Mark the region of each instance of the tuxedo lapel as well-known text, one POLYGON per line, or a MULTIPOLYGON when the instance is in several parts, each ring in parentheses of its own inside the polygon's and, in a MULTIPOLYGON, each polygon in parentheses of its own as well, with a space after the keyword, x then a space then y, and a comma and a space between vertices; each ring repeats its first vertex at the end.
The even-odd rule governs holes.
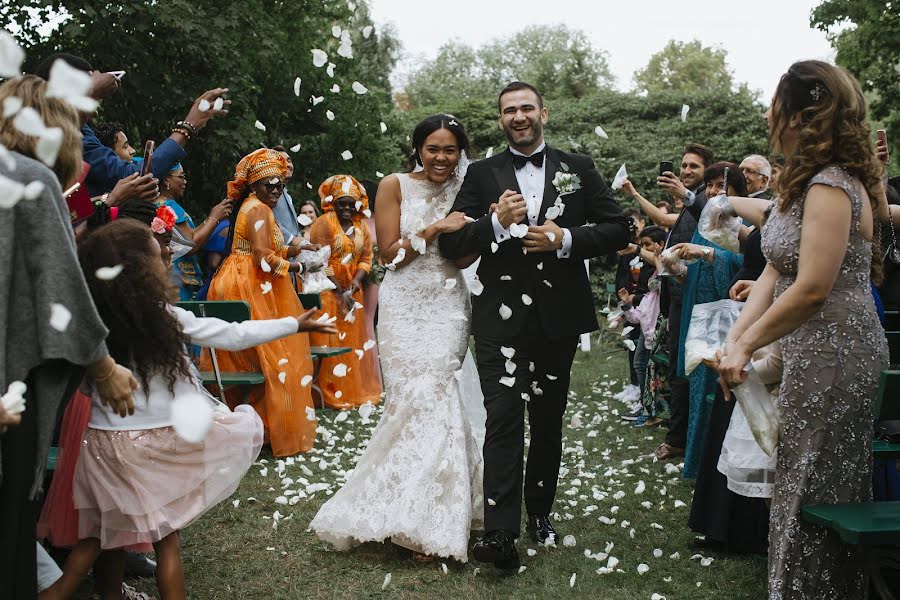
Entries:
POLYGON ((546 148, 544 192, 542 202, 537 221, 538 225, 543 225, 546 219, 545 216, 546 211, 554 204, 558 195, 552 182, 560 168, 561 159, 558 151, 548 145, 546 148))
MULTIPOLYGON (((521 193, 516 177, 512 159, 512 155, 510 151, 506 149, 500 156, 492 168, 493 174, 496 181, 502 194, 507 189, 516 191, 517 193, 521 193)), ((492 202, 497 201, 494 198, 492 202)))

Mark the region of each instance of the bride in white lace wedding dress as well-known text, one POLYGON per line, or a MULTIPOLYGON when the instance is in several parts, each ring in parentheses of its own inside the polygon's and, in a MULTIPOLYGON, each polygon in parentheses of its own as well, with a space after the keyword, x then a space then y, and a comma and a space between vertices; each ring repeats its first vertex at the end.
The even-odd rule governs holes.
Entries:
POLYGON ((462 368, 469 340, 470 293, 460 268, 440 256, 435 240, 439 232, 461 228, 465 218, 460 214, 447 215, 464 176, 466 140, 461 127, 450 115, 436 115, 421 122, 412 136, 422 172, 388 176, 379 187, 377 224, 393 218, 392 236, 378 236, 383 245, 381 257, 396 257, 380 288, 378 333, 385 392, 385 409, 366 449, 343 487, 323 505, 309 527, 340 551, 367 541, 390 541, 423 555, 467 561, 469 530, 480 527, 482 516, 482 448, 473 436, 462 389, 473 389, 480 395, 476 374, 462 368))

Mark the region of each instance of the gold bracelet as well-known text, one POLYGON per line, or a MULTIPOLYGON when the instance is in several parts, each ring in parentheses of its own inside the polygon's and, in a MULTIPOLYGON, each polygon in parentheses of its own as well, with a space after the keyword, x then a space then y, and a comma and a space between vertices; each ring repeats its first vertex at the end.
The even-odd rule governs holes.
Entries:
POLYGON ((112 377, 116 370, 117 364, 113 360, 112 366, 109 372, 105 376, 101 377, 95 377, 94 380, 96 382, 103 382, 108 380, 112 377))

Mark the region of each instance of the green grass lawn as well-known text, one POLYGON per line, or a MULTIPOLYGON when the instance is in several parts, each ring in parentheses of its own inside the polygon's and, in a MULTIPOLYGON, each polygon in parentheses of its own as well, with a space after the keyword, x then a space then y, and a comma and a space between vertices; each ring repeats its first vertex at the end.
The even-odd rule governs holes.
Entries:
MULTIPOLYGON (((669 598, 754 599, 766 596, 765 558, 709 554, 712 563, 695 558, 687 523, 693 485, 652 458, 651 452, 664 438, 661 429, 632 428, 618 419, 624 406, 610 397, 620 390, 626 367, 624 352, 577 353, 564 435, 563 471, 556 504, 559 535, 575 535, 575 547, 538 548, 524 537, 518 544, 526 570, 519 574, 502 574, 486 564, 453 562, 426 564, 414 562, 407 553, 388 544, 367 544, 349 552, 337 553, 306 530, 313 516, 352 467, 382 411, 377 410, 366 425, 355 410, 338 422, 339 412, 321 411, 319 424, 331 434, 327 443, 321 429, 315 450, 297 458, 279 476, 276 461, 266 452, 245 478, 236 494, 183 532, 183 557, 190 598, 247 598, 272 600, 302 598, 461 598, 551 598, 650 599, 655 593, 669 598), (609 545, 621 571, 598 575, 609 559, 597 560, 609 545), (294 505, 276 504, 276 498, 289 499, 302 496, 294 505), (282 515, 275 530, 272 516, 277 510, 282 515), (638 574, 638 564, 650 566, 644 574, 638 574), (645 492, 635 493, 640 481, 644 482, 645 492), (538 550, 535 556, 526 555, 527 548, 538 550), (389 573, 391 582, 381 589, 389 573)), ((150 579, 133 582, 139 590, 155 594, 155 583, 150 579)))

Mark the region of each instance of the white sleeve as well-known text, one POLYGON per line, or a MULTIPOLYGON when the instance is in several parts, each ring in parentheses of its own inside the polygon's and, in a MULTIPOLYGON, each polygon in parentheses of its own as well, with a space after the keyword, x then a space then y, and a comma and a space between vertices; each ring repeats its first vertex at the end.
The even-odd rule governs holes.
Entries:
POLYGON ((495 211, 491 216, 491 220, 495 237, 495 241, 498 243, 501 243, 511 238, 511 235, 509 229, 505 228, 500 224, 499 219, 495 211))
POLYGON ((563 235, 562 244, 561 248, 557 250, 557 257, 561 259, 566 259, 571 256, 572 242, 572 236, 570 231, 567 227, 563 229, 563 235))
POLYGON ((239 351, 276 340, 298 332, 298 322, 294 317, 266 320, 250 320, 238 323, 232 323, 217 318, 196 316, 191 312, 170 304, 169 308, 179 321, 187 342, 200 346, 233 351, 239 351))

